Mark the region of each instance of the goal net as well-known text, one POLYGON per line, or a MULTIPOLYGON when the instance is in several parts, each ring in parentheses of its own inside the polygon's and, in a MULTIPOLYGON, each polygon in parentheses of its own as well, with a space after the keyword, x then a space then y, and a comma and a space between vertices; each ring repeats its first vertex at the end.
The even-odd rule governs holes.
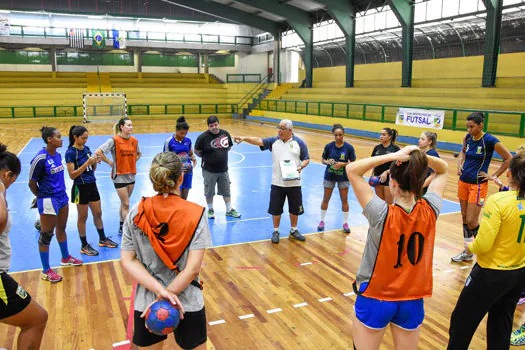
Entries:
POLYGON ((84 122, 90 122, 94 120, 117 120, 123 117, 127 116, 127 106, 126 95, 123 93, 85 93, 83 96, 83 106, 84 122))

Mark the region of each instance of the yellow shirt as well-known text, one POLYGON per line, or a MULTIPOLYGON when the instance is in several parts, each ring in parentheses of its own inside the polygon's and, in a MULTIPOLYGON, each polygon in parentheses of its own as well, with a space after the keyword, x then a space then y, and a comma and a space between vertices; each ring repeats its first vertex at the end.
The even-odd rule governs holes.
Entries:
POLYGON ((477 255, 477 261, 480 267, 499 270, 514 270, 525 267, 525 200, 517 198, 517 191, 507 191, 505 192, 500 192, 489 197, 484 207, 482 221, 475 241, 468 246, 469 250, 477 255))

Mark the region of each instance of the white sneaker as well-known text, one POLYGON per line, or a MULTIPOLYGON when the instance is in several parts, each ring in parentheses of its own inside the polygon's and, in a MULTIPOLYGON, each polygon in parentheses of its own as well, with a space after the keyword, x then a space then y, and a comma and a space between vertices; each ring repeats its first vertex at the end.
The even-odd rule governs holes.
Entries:
POLYGON ((455 256, 450 259, 454 262, 459 262, 472 261, 473 259, 473 254, 467 253, 466 251, 462 251, 462 252, 455 256))

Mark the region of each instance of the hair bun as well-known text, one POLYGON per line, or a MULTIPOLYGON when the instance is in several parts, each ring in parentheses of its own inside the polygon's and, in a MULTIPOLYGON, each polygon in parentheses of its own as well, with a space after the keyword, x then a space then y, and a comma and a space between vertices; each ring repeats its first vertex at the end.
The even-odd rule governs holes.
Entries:
POLYGON ((187 122, 186 121, 186 120, 184 116, 182 116, 177 119, 177 123, 187 122))

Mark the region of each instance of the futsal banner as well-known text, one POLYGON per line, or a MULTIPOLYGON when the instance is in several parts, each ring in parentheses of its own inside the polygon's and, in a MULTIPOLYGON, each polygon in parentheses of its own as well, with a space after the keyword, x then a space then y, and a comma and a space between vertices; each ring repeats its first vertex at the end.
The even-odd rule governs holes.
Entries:
POLYGON ((0 15, 0 36, 9 36, 10 34, 10 28, 9 17, 0 15))
POLYGON ((422 128, 443 129, 445 115, 445 111, 439 110, 429 110, 419 109, 403 108, 399 108, 398 112, 396 116, 396 124, 401 125, 417 127, 422 128))

